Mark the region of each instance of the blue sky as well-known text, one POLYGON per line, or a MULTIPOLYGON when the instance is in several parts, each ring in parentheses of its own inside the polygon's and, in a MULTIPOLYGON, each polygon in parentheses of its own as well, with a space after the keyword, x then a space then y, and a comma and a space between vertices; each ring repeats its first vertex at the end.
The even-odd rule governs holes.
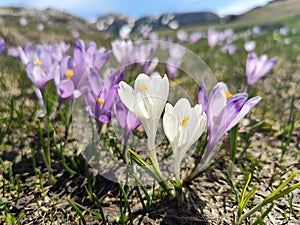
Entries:
POLYGON ((41 8, 41 9, 49 7, 64 11, 81 17, 87 19, 93 19, 108 13, 118 13, 132 17, 137 17, 157 15, 162 13, 208 11, 214 12, 220 15, 237 14, 244 12, 254 7, 264 5, 271 0, 153 0, 149 1, 143 0, 38 0, 0 0, 0 6, 20 6, 34 8, 41 8))

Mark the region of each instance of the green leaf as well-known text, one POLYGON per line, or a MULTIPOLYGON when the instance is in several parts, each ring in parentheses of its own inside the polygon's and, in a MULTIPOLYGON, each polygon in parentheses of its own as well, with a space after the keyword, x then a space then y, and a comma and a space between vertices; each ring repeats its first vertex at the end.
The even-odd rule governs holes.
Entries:
POLYGON ((256 185, 245 197, 245 198, 242 204, 242 210, 244 210, 250 199, 254 194, 258 188, 258 185, 256 185))
POLYGON ((253 174, 249 174, 248 178, 245 185, 244 186, 241 194, 240 201, 239 200, 240 204, 238 206, 238 215, 241 215, 246 205, 245 203, 244 205, 244 200, 246 193, 246 191, 250 182, 252 175, 253 174))
POLYGON ((273 196, 267 200, 265 204, 264 202, 263 205, 268 204, 268 203, 273 201, 288 194, 300 186, 300 182, 296 184, 295 184, 279 193, 274 196, 273 196))
POLYGON ((76 205, 71 199, 67 199, 68 202, 71 206, 76 212, 79 216, 83 224, 86 225, 86 222, 82 213, 78 207, 76 205))
POLYGON ((267 204, 268 203, 273 201, 274 200, 274 196, 275 196, 286 186, 287 186, 290 181, 293 180, 297 173, 297 171, 293 172, 291 176, 285 181, 276 189, 269 195, 263 200, 263 205, 267 204))
POLYGON ((262 221, 264 220, 264 219, 270 212, 273 208, 275 204, 273 203, 272 202, 271 206, 268 207, 263 213, 252 225, 256 225, 262 221))

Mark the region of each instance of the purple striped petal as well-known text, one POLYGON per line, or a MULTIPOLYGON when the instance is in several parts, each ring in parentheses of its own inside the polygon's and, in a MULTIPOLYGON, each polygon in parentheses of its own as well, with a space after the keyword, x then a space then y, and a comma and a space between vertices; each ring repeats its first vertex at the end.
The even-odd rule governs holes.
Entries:
POLYGON ((257 105, 261 99, 261 97, 259 96, 257 96, 250 99, 246 102, 238 113, 230 122, 227 126, 225 133, 226 132, 228 131, 237 124, 242 119, 251 111, 253 107, 257 105))

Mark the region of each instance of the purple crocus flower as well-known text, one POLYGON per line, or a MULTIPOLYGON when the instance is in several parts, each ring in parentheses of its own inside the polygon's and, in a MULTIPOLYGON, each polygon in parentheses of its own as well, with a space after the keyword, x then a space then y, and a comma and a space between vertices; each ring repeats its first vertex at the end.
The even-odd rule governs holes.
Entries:
POLYGON ((157 48, 157 42, 149 42, 137 41, 139 42, 135 42, 134 45, 133 58, 135 59, 135 63, 136 63, 140 64, 142 68, 142 72, 148 74, 152 73, 156 67, 158 63, 158 59, 156 58, 154 58, 151 62, 151 59, 157 48))
POLYGON ((253 28, 252 26, 251 32, 253 35, 257 35, 261 33, 261 28, 258 26, 254 26, 253 28))
POLYGON ((232 45, 229 45, 225 44, 225 45, 221 47, 221 52, 224 53, 228 53, 230 55, 234 55, 236 52, 236 46, 232 45))
POLYGON ((106 124, 110 122, 112 115, 112 108, 115 101, 115 99, 117 95, 118 85, 114 85, 111 89, 107 89, 105 86, 102 88, 97 96, 95 96, 92 90, 88 89, 85 96, 86 108, 87 111, 90 116, 95 119, 98 129, 98 131, 100 131, 103 124, 106 124))
POLYGON ((200 32, 194 32, 190 34, 189 39, 190 44, 194 44, 200 40, 202 36, 202 33, 200 32))
POLYGON ((172 58, 168 58, 166 63, 166 67, 168 71, 168 76, 170 80, 173 80, 181 64, 181 60, 180 59, 172 58))
POLYGON ((115 84, 118 84, 121 80, 122 82, 125 73, 125 69, 123 67, 117 74, 117 71, 115 69, 111 68, 105 72, 103 76, 100 75, 97 71, 93 70, 91 70, 91 74, 90 72, 88 77, 89 81, 89 87, 96 97, 99 93, 99 92, 102 88, 104 85, 108 89, 112 88, 115 84))
POLYGON ((9 47, 7 50, 8 55, 13 57, 18 58, 20 57, 20 53, 17 47, 9 47))
POLYGON ((75 99, 81 96, 84 92, 87 86, 88 82, 88 75, 90 71, 89 70, 85 68, 84 64, 76 64, 74 60, 74 59, 69 56, 67 56, 61 61, 60 66, 60 73, 55 76, 54 80, 56 87, 57 94, 59 95, 61 101, 69 99, 75 99))
POLYGON ((222 82, 217 83, 212 90, 210 94, 209 98, 207 98, 207 94, 204 82, 202 82, 198 95, 198 103, 202 104, 203 110, 207 116, 207 142, 206 149, 198 169, 200 171, 205 168, 214 156, 218 149, 218 143, 227 131, 228 131, 241 121, 240 120, 244 118, 247 113, 262 99, 258 96, 252 98, 248 100, 248 93, 240 93, 233 95, 230 94, 226 85, 222 82))
POLYGON ((136 61, 134 51, 135 51, 135 47, 133 43, 129 40, 128 41, 120 40, 116 40, 111 43, 112 47, 112 52, 116 59, 122 67, 134 64, 136 61))
MULTIPOLYGON (((100 132, 102 125, 110 122, 113 112, 113 107, 117 94, 118 86, 119 82, 123 79, 125 69, 123 69, 117 74, 115 70, 110 70, 108 75, 103 82, 100 79, 97 81, 100 89, 97 91, 96 85, 92 86, 87 89, 85 96, 86 108, 89 115, 94 118, 100 132)), ((90 76, 90 81, 97 80, 94 73, 94 75, 90 76)))
POLYGON ((70 45, 69 43, 61 42, 55 42, 50 45, 51 50, 51 55, 54 60, 58 62, 60 62, 64 59, 63 58, 67 56, 67 53, 70 47, 70 45))
POLYGON ((19 20, 20 25, 25 26, 28 24, 27 18, 25 17, 20 17, 19 20))
POLYGON ((18 57, 25 66, 26 72, 28 77, 32 82, 34 84, 37 97, 42 106, 43 110, 39 115, 44 116, 46 112, 46 105, 44 93, 47 82, 51 80, 59 74, 59 66, 56 60, 54 60, 51 54, 51 50, 50 46, 46 45, 38 45, 34 48, 31 44, 27 44, 23 49, 20 45, 15 48, 11 48, 8 50, 8 54, 14 57, 18 57))
POLYGON ((135 114, 130 111, 129 110, 120 99, 118 95, 117 96, 115 102, 114 109, 114 113, 116 116, 122 129, 124 130, 124 143, 125 145, 129 137, 134 130, 141 125, 141 121, 135 116, 135 114))
POLYGON ((152 74, 157 66, 159 61, 157 60, 160 60, 156 57, 151 60, 145 62, 142 66, 142 71, 146 74, 152 74))
POLYGON ((58 68, 58 64, 52 60, 51 54, 50 53, 46 46, 40 45, 38 45, 34 50, 31 45, 27 45, 24 52, 21 52, 20 57, 25 65, 26 65, 26 71, 29 78, 37 88, 42 89, 44 89, 45 86, 48 81, 53 79, 56 74, 57 74, 58 68))
POLYGON ((169 48, 169 53, 170 57, 167 60, 166 65, 168 72, 168 76, 170 80, 174 79, 175 76, 182 62, 182 57, 184 56, 186 49, 183 47, 179 45, 174 44, 170 47, 169 48))
POLYGON ((220 33, 214 29, 212 28, 211 27, 208 31, 207 36, 208 40, 208 44, 211 48, 217 45, 219 42, 220 33))
POLYGON ((95 68, 96 70, 100 70, 106 63, 111 55, 111 51, 106 51, 106 49, 104 48, 99 48, 98 50, 95 42, 91 42, 86 45, 85 44, 82 39, 78 39, 75 44, 74 49, 74 60, 76 64, 80 63, 80 65, 84 63, 86 68, 91 69, 95 68))
POLYGON ((279 33, 280 35, 285 36, 288 34, 289 30, 290 29, 286 26, 284 26, 279 29, 279 33))
POLYGON ((254 84, 262 77, 267 73, 270 71, 277 61, 277 57, 271 58, 269 61, 267 55, 263 55, 258 58, 256 54, 254 53, 249 53, 248 56, 246 64, 247 85, 247 92, 249 92, 249 91, 254 84))
POLYGON ((2 54, 5 48, 5 40, 4 39, 0 39, 0 54, 2 54))
POLYGON ((26 65, 31 61, 35 61, 39 60, 39 56, 38 58, 39 53, 43 47, 39 45, 39 46, 35 47, 37 48, 35 50, 31 44, 26 44, 24 48, 24 50, 21 46, 17 46, 18 56, 23 64, 26 65))
POLYGON ((256 42, 254 41, 247 41, 246 43, 245 41, 244 47, 247 52, 253 52, 256 46, 256 42))
POLYGON ((184 42, 188 40, 188 34, 183 30, 178 30, 177 35, 177 39, 182 42, 184 42))
POLYGON ((44 92, 45 92, 45 87, 48 81, 52 80, 55 76, 59 75, 59 65, 55 62, 51 62, 51 57, 48 52, 44 51, 41 51, 43 52, 39 54, 39 59, 34 60, 36 61, 31 61, 26 65, 26 69, 27 75, 32 82, 35 86, 37 88, 36 91, 37 96, 42 106, 43 110, 43 111, 40 116, 44 116, 46 112, 46 104, 44 92))

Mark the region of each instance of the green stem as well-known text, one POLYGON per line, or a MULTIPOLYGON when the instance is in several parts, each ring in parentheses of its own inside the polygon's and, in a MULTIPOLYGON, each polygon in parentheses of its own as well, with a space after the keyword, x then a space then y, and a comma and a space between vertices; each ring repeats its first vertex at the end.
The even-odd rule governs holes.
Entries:
POLYGON ((123 152, 123 158, 125 162, 126 163, 128 164, 129 163, 128 154, 128 150, 127 146, 128 140, 129 137, 126 135, 124 135, 123 142, 123 149, 122 154, 123 152))
POLYGON ((250 210, 239 217, 240 216, 237 216, 236 221, 235 225, 236 224, 237 225, 239 224, 248 217, 254 213, 258 210, 263 206, 263 201, 261 202, 254 207, 250 209, 250 210))
POLYGON ((235 162, 236 153, 237 145, 238 129, 238 124, 232 128, 229 133, 230 137, 230 162, 228 170, 229 177, 232 177, 233 169, 235 162))
POLYGON ((173 182, 174 188, 175 188, 176 196, 177 201, 179 205, 182 205, 184 201, 183 188, 182 189, 183 185, 183 181, 181 180, 180 179, 179 183, 175 182, 173 182))

